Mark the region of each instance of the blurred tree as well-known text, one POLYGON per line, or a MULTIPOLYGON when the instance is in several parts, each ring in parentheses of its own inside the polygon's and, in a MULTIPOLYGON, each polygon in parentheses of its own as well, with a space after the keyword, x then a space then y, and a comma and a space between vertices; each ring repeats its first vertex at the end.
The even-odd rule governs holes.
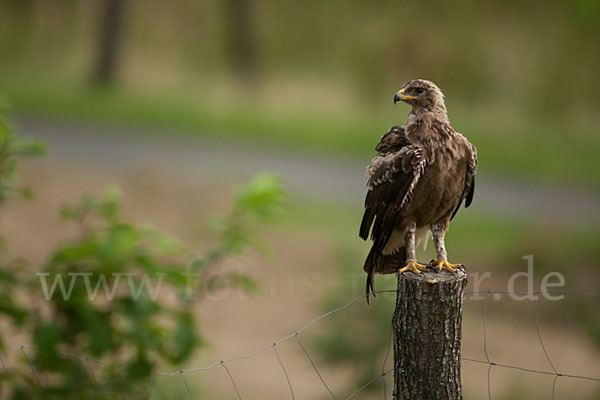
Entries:
POLYGON ((119 62, 122 37, 123 12, 125 3, 125 0, 103 0, 100 4, 100 9, 98 23, 98 34, 96 52, 96 58, 93 73, 93 82, 98 85, 109 85, 114 83, 119 62))
POLYGON ((227 32, 227 50, 231 65, 236 78, 241 84, 248 85, 254 85, 258 79, 256 45, 256 38, 253 14, 255 4, 253 0, 224 0, 225 14, 225 24, 227 32))

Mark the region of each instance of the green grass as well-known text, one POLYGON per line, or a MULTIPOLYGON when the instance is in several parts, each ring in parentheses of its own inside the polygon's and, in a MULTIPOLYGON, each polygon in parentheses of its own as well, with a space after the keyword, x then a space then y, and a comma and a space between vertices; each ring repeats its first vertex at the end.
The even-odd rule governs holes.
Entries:
MULTIPOLYGON (((389 127, 402 122, 409 109, 390 108, 379 115, 351 112, 346 115, 317 114, 298 110, 278 111, 249 102, 225 105, 211 103, 206 100, 172 95, 147 95, 119 90, 85 90, 75 87, 47 87, 5 84, 4 89, 18 112, 55 118, 88 120, 100 124, 122 124, 133 125, 150 134, 186 135, 201 138, 215 138, 243 141, 254 144, 287 148, 308 153, 333 154, 344 157, 359 157, 365 161, 374 154, 373 147, 389 127)), ((456 127, 467 135, 478 148, 480 171, 552 182, 563 181, 600 188, 600 163, 595 161, 600 148, 600 142, 594 133, 565 119, 550 119, 537 116, 524 116, 493 106, 450 104, 451 117, 456 127)))

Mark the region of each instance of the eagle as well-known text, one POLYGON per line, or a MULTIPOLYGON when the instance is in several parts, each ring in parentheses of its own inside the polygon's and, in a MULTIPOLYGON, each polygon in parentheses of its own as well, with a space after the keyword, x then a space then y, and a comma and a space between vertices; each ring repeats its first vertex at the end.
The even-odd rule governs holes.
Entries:
POLYGON ((367 190, 364 213, 358 234, 364 241, 371 237, 373 243, 364 263, 364 269, 367 274, 366 291, 367 303, 371 293, 375 298, 374 274, 386 274, 410 272, 422 275, 422 271, 433 267, 439 272, 444 269, 454 273, 456 268, 463 268, 461 264, 452 264, 448 262, 444 240, 449 224, 463 203, 468 208, 473 200, 477 165, 477 150, 465 136, 455 130, 449 121, 442 91, 432 81, 417 79, 404 83, 394 97, 394 105, 399 101, 409 104, 412 108, 403 126, 394 126, 383 136, 375 149, 378 153, 367 168, 367 190), (416 247, 423 241, 427 243, 430 234, 438 256, 427 265, 420 264, 416 257, 416 247))

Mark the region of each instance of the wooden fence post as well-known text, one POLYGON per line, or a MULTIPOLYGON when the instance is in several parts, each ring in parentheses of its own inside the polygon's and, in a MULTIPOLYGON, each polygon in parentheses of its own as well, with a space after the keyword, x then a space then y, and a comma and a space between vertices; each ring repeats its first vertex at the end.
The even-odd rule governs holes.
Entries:
POLYGON ((455 275, 443 270, 441 273, 426 272, 424 278, 412 273, 408 273, 398 276, 398 288, 396 306, 393 320, 394 338, 394 400, 457 400, 462 398, 460 353, 463 294, 467 279, 466 272, 460 271, 455 275))

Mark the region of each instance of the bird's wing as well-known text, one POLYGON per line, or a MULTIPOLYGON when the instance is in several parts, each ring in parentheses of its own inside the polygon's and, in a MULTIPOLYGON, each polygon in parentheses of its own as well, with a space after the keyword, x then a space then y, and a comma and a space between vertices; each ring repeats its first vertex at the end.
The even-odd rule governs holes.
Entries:
POLYGON ((401 150, 403 146, 404 147, 410 144, 408 140, 405 135, 405 128, 402 126, 393 126, 387 133, 383 135, 375 150, 380 153, 387 153, 401 150))
POLYGON ((452 220, 460 208, 460 207, 464 199, 465 202, 465 208, 468 208, 471 204, 474 196, 475 188, 475 177, 477 169, 477 153, 476 149, 472 144, 467 141, 467 165, 464 189, 461 198, 450 219, 452 220))
POLYGON ((367 180, 368 191, 365 201, 365 210, 358 235, 365 240, 369 237, 369 231, 374 242, 374 246, 380 252, 387 242, 393 231, 400 210, 410 204, 412 192, 418 181, 425 167, 425 160, 421 148, 411 143, 404 137, 401 145, 396 151, 378 154, 372 161, 367 170, 368 182, 367 180))
POLYGON ((383 256, 382 252, 393 232, 402 209, 410 204, 413 190, 417 184, 422 174, 426 164, 421 148, 411 143, 404 136, 404 130, 394 126, 382 139, 380 145, 384 144, 386 152, 381 152, 372 161, 367 170, 367 181, 368 191, 365 201, 365 210, 358 235, 364 240, 368 240, 370 231, 374 242, 365 262, 364 269, 368 273, 366 286, 367 300, 370 292, 375 296, 374 274, 379 268, 383 256), (388 146, 393 140, 394 146, 388 146))

